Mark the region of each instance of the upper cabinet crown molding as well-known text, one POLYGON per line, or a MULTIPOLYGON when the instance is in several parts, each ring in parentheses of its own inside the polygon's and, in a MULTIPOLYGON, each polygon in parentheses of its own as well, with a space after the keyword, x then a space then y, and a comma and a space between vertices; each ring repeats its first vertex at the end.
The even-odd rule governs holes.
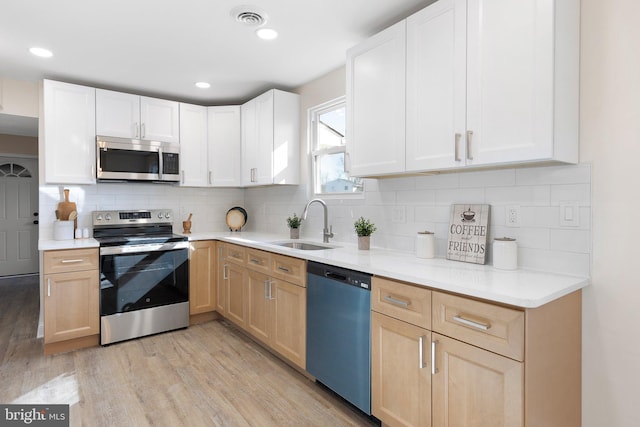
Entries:
POLYGON ((164 142, 180 143, 179 128, 179 106, 178 102, 101 89, 96 89, 96 129, 98 135, 107 136, 153 140, 164 142))
POLYGON ((351 175, 369 176, 475 167, 555 162, 578 163, 579 0, 539 2, 535 0, 441 0, 347 51, 348 150, 351 160, 351 175), (401 75, 407 76, 402 85, 401 75))

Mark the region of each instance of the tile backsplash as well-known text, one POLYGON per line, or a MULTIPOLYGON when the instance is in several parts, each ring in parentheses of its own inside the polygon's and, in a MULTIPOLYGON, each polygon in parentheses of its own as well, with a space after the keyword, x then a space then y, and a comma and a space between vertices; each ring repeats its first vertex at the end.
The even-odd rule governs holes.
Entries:
MULTIPOLYGON (((489 235, 489 242, 496 237, 511 237, 517 239, 519 250, 519 267, 570 274, 590 275, 591 233, 591 168, 588 163, 574 166, 552 166, 441 174, 437 175, 366 180, 364 199, 325 199, 329 208, 329 223, 333 225, 334 241, 356 243, 356 237, 352 224, 360 215, 371 219, 378 228, 371 241, 372 246, 414 253, 416 232, 424 230, 434 231, 436 236, 436 257, 445 257, 451 204, 482 203, 491 205, 489 235), (578 207, 578 226, 562 226, 560 204, 575 203, 578 207), (520 227, 507 227, 507 206, 520 207, 520 227)), ((294 213, 301 214, 306 203, 310 199, 306 186, 292 187, 270 187, 247 189, 245 195, 245 206, 251 218, 246 228, 255 231, 271 231, 287 234, 286 217, 294 213)), ((322 235, 322 207, 312 204, 307 221, 302 223, 301 238, 321 239, 322 235)), ((492 264, 492 250, 488 251, 487 263, 492 264)))
MULTIPOLYGON (((425 230, 434 231, 436 236, 436 257, 445 257, 451 204, 482 203, 491 205, 489 239, 506 236, 517 239, 519 267, 578 275, 590 275, 591 237, 591 167, 588 163, 572 166, 554 166, 465 172, 434 175, 366 180, 364 197, 345 199, 326 199, 335 242, 357 242, 352 222, 360 216, 371 219, 378 228, 371 240, 371 246, 407 252, 407 256, 414 256, 416 232, 425 230), (562 225, 560 205, 566 203, 577 204, 578 224, 570 227, 562 225), (507 206, 520 207, 520 227, 507 227, 507 206)), ((40 185, 40 239, 52 239, 56 205, 63 199, 63 188, 70 188, 70 200, 78 204, 78 227, 91 229, 91 211, 96 210, 170 208, 175 213, 174 231, 181 231, 181 221, 193 212, 193 232, 226 231, 225 214, 232 206, 243 206, 248 213, 247 231, 273 232, 288 236, 286 217, 296 213, 301 216, 305 204, 312 198, 306 185, 262 187, 245 189, 191 188, 145 183, 100 183, 96 185, 40 185)), ((301 226, 301 238, 318 240, 322 238, 323 218, 321 205, 310 206, 308 218, 301 226)), ((487 263, 492 264, 492 250, 488 251, 487 263)))

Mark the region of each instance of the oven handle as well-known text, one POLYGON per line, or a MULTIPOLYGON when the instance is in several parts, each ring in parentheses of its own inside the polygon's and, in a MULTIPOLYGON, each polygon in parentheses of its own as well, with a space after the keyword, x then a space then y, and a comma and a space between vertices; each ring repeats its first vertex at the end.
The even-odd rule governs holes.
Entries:
POLYGON ((189 241, 180 241, 178 242, 159 243, 151 244, 131 245, 100 247, 100 255, 110 255, 125 254, 147 252, 167 251, 181 249, 189 249, 189 241))

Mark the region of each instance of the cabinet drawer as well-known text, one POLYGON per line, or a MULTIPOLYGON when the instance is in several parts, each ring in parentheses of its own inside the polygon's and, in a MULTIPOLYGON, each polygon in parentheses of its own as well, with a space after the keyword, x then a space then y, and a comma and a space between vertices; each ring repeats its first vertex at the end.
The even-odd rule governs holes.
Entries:
POLYGON ((44 251, 44 273, 49 274, 78 271, 95 270, 99 269, 98 252, 98 248, 89 248, 85 249, 60 250, 52 251, 44 251))
POLYGON ((374 276, 372 283, 371 310, 373 310, 426 329, 431 329, 431 291, 425 288, 374 276))
POLYGON ((222 247, 222 256, 225 261, 227 261, 242 265, 244 265, 245 261, 245 248, 242 246, 224 243, 222 247))
POLYGON ((271 264, 272 266, 271 275, 275 277, 300 286, 306 287, 306 260, 275 254, 271 254, 271 264))
POLYGON ((247 248, 245 251, 245 259, 247 267, 255 270, 269 274, 271 270, 271 254, 262 250, 252 249, 247 248))
POLYGON ((433 312, 432 327, 433 331, 514 359, 520 361, 524 361, 524 312, 504 307, 438 292, 433 292, 433 312))

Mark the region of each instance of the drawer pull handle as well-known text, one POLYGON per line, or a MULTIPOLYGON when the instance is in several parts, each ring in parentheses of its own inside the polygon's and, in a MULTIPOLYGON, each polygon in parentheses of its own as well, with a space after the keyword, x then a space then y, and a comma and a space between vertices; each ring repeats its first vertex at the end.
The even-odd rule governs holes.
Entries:
POLYGON ((51 295, 51 281, 49 277, 47 280, 47 296, 50 297, 51 295))
POLYGON ((260 261, 260 260, 253 258, 249 260, 251 261, 251 262, 259 265, 263 265, 262 264, 260 261))
POLYGON ((83 259, 64 259, 66 260, 61 260, 62 265, 63 264, 80 263, 84 261, 83 259))
POLYGON ((431 361, 432 367, 431 372, 434 376, 437 372, 438 374, 438 369, 436 367, 436 346, 438 343, 438 341, 432 341, 431 346, 431 361))
POLYGON ((287 268, 282 266, 278 266, 278 269, 282 271, 287 272, 287 273, 291 271, 287 268))
POLYGON ((411 303, 410 301, 406 301, 395 298, 389 295, 388 295, 384 297, 384 300, 390 303, 401 306, 407 308, 411 303))
POLYGON ((420 336, 419 339, 419 369, 423 369, 425 367, 424 363, 423 350, 425 336, 420 336))
POLYGON ((453 317, 453 320, 459 323, 478 329, 485 331, 489 330, 491 326, 492 325, 488 324, 482 323, 467 319, 459 315, 453 317))
POLYGON ((228 279, 227 270, 227 266, 228 268, 227 264, 224 264, 223 267, 223 280, 227 280, 228 279))

